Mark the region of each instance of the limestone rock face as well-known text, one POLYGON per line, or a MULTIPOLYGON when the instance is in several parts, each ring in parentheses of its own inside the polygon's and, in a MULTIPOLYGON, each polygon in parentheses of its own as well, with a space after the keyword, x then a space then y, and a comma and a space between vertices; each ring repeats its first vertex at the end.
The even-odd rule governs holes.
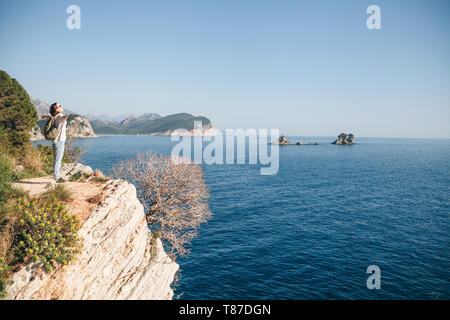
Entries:
POLYGON ((160 240, 151 241, 152 236, 148 229, 143 207, 136 197, 136 190, 134 186, 123 180, 109 180, 104 186, 104 200, 93 209, 79 231, 82 241, 81 253, 77 255, 75 260, 51 273, 44 273, 37 263, 27 265, 13 275, 13 284, 9 287, 6 299, 22 300, 29 299, 171 299, 174 293, 170 287, 179 266, 168 257, 163 248, 160 240))
POLYGON ((338 139, 333 142, 332 143, 332 144, 341 145, 353 145, 354 143, 354 138, 353 134, 349 134, 341 133, 338 137, 338 139))
POLYGON ((94 172, 90 166, 87 166, 77 162, 73 163, 65 164, 62 165, 60 170, 61 176, 65 178, 69 178, 75 174, 82 174, 92 175, 94 172))
POLYGON ((75 116, 71 119, 69 119, 69 121, 67 125, 67 136, 78 138, 87 137, 96 137, 91 125, 87 119, 83 117, 79 116, 75 116))

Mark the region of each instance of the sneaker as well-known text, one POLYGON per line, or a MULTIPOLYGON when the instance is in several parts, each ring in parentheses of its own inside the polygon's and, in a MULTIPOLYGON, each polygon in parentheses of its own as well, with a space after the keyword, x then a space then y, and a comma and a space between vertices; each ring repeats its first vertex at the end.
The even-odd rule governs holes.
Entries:
POLYGON ((56 180, 56 183, 64 183, 68 181, 62 178, 58 178, 60 179, 56 180))

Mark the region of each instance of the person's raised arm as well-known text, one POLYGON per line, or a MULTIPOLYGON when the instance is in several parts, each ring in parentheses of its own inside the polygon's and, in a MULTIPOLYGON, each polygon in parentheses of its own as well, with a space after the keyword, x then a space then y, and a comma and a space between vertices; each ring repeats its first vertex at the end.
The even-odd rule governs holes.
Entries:
POLYGON ((46 119, 50 118, 50 115, 45 115, 47 114, 43 115, 42 114, 41 119, 46 119))

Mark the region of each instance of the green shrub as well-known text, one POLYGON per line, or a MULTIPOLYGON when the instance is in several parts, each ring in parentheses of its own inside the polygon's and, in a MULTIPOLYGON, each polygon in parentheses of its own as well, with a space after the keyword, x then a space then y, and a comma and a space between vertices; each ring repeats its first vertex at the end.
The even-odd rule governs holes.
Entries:
POLYGON ((12 78, 4 71, 0 70, 0 142, 3 147, 7 149, 9 153, 16 155, 23 151, 23 147, 30 144, 29 140, 30 136, 28 132, 36 124, 37 118, 37 113, 26 91, 16 80, 12 78))
POLYGON ((84 176, 79 172, 78 172, 74 174, 69 178, 69 181, 74 182, 79 180, 84 176))
POLYGON ((81 174, 83 175, 83 179, 87 179, 91 177, 91 174, 85 173, 81 174))
POLYGON ((11 189, 11 182, 13 179, 12 161, 10 157, 3 153, 0 153, 0 205, 3 206, 6 202, 11 189))
POLYGON ((75 254, 79 251, 79 242, 78 231, 80 227, 80 223, 76 217, 69 215, 64 205, 55 201, 51 202, 46 202, 38 204, 37 200, 29 201, 23 199, 19 199, 17 209, 21 216, 14 244, 18 246, 21 250, 24 260, 41 261, 45 271, 51 271, 59 265, 64 265, 73 259, 75 254))
POLYGON ((107 177, 96 177, 92 180, 95 182, 102 183, 104 183, 106 182, 110 179, 107 177))
POLYGON ((69 178, 69 181, 73 182, 77 181, 81 182, 85 182, 87 179, 91 177, 91 174, 85 173, 80 173, 78 172, 74 174, 69 178))

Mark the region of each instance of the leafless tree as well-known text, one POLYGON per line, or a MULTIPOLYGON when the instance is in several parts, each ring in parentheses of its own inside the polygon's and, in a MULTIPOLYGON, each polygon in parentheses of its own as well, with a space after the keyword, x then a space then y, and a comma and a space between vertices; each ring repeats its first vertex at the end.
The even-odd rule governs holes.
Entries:
POLYGON ((135 157, 119 162, 112 170, 114 176, 131 182, 136 186, 139 198, 145 209, 148 224, 153 232, 158 232, 165 246, 173 259, 177 254, 181 256, 189 253, 188 245, 197 235, 200 224, 207 221, 212 215, 208 204, 209 194, 201 167, 189 161, 173 161, 170 156, 164 156, 156 153, 149 152, 139 154, 135 157))

